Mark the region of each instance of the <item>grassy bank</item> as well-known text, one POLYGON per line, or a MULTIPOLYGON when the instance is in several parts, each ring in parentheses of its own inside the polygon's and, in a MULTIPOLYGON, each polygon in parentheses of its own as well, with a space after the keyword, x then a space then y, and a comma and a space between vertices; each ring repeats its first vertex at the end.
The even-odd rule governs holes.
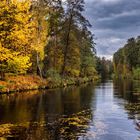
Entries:
POLYGON ((87 77, 81 78, 80 77, 78 78, 64 77, 66 78, 53 78, 49 77, 46 79, 42 79, 38 76, 32 75, 25 75, 27 76, 21 75, 15 75, 17 76, 11 75, 6 75, 5 80, 3 81, 0 80, 0 93, 5 93, 21 91, 29 90, 42 89, 50 89, 60 87, 65 87, 71 85, 78 85, 92 81, 94 81, 98 79, 98 78, 96 75, 93 79, 92 77, 88 78, 87 77))

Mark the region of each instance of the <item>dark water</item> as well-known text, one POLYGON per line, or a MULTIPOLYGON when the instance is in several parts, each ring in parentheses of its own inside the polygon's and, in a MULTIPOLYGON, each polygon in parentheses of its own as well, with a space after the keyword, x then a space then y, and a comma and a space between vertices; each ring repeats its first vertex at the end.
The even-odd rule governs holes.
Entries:
POLYGON ((6 95, 0 95, 0 140, 12 139, 13 140, 54 140, 120 140, 139 140, 140 132, 136 122, 140 121, 140 83, 135 81, 106 81, 95 85, 96 84, 83 85, 80 87, 71 87, 64 89, 60 89, 44 91, 36 91, 6 95))

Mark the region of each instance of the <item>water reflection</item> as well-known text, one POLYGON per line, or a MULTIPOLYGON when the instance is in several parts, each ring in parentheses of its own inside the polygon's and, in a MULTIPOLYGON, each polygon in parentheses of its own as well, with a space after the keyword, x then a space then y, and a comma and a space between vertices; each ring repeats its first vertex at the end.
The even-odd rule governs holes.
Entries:
POLYGON ((136 140, 140 137, 140 133, 136 126, 135 120, 139 120, 140 112, 140 101, 139 103, 140 96, 139 92, 140 82, 132 81, 128 80, 120 81, 115 80, 114 82, 110 81, 105 81, 95 86, 94 84, 84 85, 80 87, 71 87, 63 89, 50 90, 44 91, 35 91, 22 93, 18 93, 9 95, 0 95, 0 138, 10 139, 12 136, 14 139, 33 140, 35 139, 40 140, 64 140, 74 140, 76 139, 83 140, 136 140))
POLYGON ((134 103, 139 101, 139 97, 140 93, 139 95, 140 91, 138 90, 140 87, 140 82, 131 80, 124 79, 126 80, 114 80, 114 95, 118 95, 116 96, 120 95, 120 98, 122 98, 128 101, 128 102, 132 102, 130 103, 134 102, 134 103))
MULTIPOLYGON (((9 95, 1 95, 0 98, 0 123, 3 124, 7 124, 5 125, 10 129, 15 129, 11 131, 13 131, 17 128, 20 128, 21 131, 24 131, 24 138, 31 138, 30 139, 41 136, 40 137, 39 139, 47 139, 46 135, 51 139, 59 139, 59 138, 64 136, 70 138, 76 138, 80 132, 86 131, 89 122, 91 117, 92 113, 90 109, 91 99, 93 95, 93 90, 94 90, 93 86, 88 85, 90 86, 83 85, 82 87, 78 88, 79 87, 74 87, 63 89, 52 90, 46 91, 34 91, 30 92, 13 94, 9 95), (29 125, 21 127, 21 125, 26 123, 29 125), (11 124, 16 124, 16 126, 15 127, 10 125, 11 124)), ((23 138, 23 137, 20 132, 16 131, 16 137, 18 134, 18 137, 23 138)), ((4 134, 2 135, 6 137, 10 134, 8 133, 4 134)), ((15 132, 11 133, 15 138, 15 132)), ((4 126, 0 125, 4 128, 6 127, 4 126)))

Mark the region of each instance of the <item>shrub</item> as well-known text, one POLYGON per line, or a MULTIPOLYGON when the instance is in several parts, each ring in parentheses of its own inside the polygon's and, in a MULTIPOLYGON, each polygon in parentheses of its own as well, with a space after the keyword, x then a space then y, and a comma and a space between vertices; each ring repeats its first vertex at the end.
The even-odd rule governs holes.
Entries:
POLYGON ((61 79, 60 75, 57 71, 53 69, 49 69, 46 74, 47 79, 48 83, 48 85, 50 88, 57 87, 61 85, 61 79))
POLYGON ((140 80, 140 68, 137 68, 133 69, 133 78, 137 80, 140 80))

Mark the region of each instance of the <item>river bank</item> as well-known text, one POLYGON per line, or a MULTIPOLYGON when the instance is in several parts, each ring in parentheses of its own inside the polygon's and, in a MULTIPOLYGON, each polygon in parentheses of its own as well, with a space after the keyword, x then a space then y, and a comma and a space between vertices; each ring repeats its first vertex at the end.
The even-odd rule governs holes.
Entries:
POLYGON ((99 79, 99 77, 98 76, 92 77, 88 77, 80 78, 82 77, 74 78, 70 77, 58 79, 46 78, 48 79, 42 79, 38 76, 34 75, 15 75, 17 76, 10 75, 6 75, 5 79, 4 81, 0 80, 0 93, 7 93, 23 91, 33 90, 44 89, 51 89, 60 87, 64 87, 72 85, 78 85, 89 82, 95 81, 99 79))

